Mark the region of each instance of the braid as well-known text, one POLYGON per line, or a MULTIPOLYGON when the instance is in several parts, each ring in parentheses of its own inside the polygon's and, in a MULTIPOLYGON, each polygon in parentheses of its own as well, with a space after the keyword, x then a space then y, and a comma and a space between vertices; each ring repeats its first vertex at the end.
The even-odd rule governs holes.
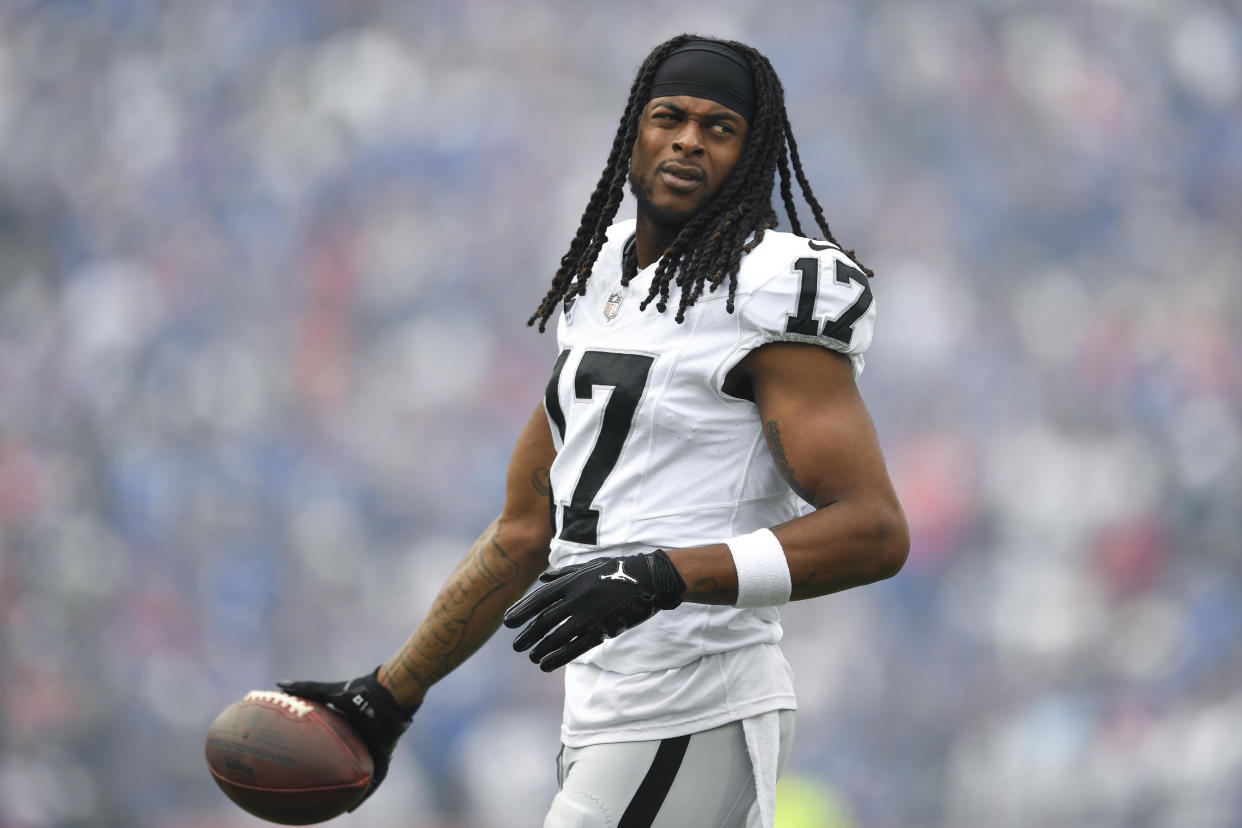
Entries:
POLYGON ((793 233, 799 236, 803 235, 800 222, 797 215, 797 208, 793 196, 790 170, 786 156, 782 153, 778 160, 778 165, 780 180, 780 189, 785 210, 793 233))
POLYGON ((825 235, 825 239, 838 247, 857 264, 869 278, 874 276, 873 271, 857 260, 853 250, 847 249, 836 240, 831 231, 823 212, 822 208, 811 190, 810 184, 803 171, 796 143, 788 117, 787 113, 782 112, 783 128, 795 174, 805 199, 810 207, 818 227, 825 235))
MULTIPOLYGON (((712 292, 728 281, 727 312, 733 312, 741 259, 762 241, 765 231, 779 224, 772 202, 773 185, 779 176, 782 202, 794 234, 803 235, 792 190, 795 179, 825 239, 842 248, 833 236, 803 170, 784 104, 784 88, 767 58, 751 47, 732 41, 719 41, 745 56, 753 72, 756 104, 742 156, 717 195, 684 225, 660 260, 640 310, 654 301, 658 312, 666 311, 673 283, 677 285, 680 296, 674 321, 683 323, 687 311, 707 289, 712 292)), ((690 40, 703 39, 689 34, 671 39, 652 50, 637 73, 604 170, 582 216, 578 230, 553 279, 552 284, 528 324, 537 324, 541 333, 561 302, 586 292, 586 284, 622 200, 640 115, 646 105, 656 70, 668 55, 690 40)), ((628 284, 637 272, 636 263, 626 262, 621 283, 628 284)), ((858 263, 869 277, 873 271, 858 263)))

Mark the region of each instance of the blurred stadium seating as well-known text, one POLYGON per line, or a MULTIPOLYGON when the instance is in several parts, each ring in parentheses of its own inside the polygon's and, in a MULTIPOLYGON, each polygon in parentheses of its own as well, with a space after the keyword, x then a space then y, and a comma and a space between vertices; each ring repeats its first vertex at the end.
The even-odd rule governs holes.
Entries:
MULTIPOLYGON (((463 550, 499 508, 507 452, 540 395, 556 344, 525 327, 601 170, 635 67, 653 44, 683 30, 745 39, 766 53, 782 75, 803 160, 836 234, 877 272, 878 334, 861 382, 913 527, 912 561, 896 580, 787 609, 787 643, 803 702, 793 766, 857 826, 1233 827, 1242 824, 1242 95, 1242 14, 1235 3, 1101 0, 787 3, 558 2, 243 0, 10 0, 0 6, 0 825, 220 828, 253 824, 211 785, 200 750, 207 723, 230 701, 279 677, 336 678, 367 670, 399 645, 463 550)), ((504 634, 431 695, 380 794, 340 825, 505 828, 537 825, 553 789, 560 686, 511 654, 504 634)))

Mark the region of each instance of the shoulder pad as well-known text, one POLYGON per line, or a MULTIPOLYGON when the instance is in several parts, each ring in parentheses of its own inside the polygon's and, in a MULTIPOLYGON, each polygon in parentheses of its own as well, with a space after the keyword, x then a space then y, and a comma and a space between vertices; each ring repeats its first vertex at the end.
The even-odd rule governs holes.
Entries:
POLYGON ((744 326, 761 332, 766 341, 800 341, 811 342, 850 355, 861 354, 871 343, 875 306, 868 276, 834 244, 790 235, 770 233, 772 245, 767 237, 744 261, 748 285, 739 280, 739 291, 748 289, 749 295, 740 307, 744 326))

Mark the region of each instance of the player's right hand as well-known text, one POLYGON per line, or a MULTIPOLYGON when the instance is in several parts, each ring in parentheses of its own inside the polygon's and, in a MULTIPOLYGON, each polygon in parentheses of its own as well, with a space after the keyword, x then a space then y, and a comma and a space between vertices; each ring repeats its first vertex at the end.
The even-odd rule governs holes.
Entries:
POLYGON ((528 624, 515 638, 513 646, 518 652, 530 649, 529 658, 546 673, 559 668, 591 649, 652 617, 657 611, 677 608, 687 585, 664 549, 653 552, 621 557, 607 557, 548 571, 539 577, 542 585, 511 606, 504 615, 503 622, 509 629, 528 624))
POLYGON ((396 743, 409 726, 417 706, 411 708, 398 705, 391 693, 378 682, 377 669, 368 675, 342 682, 282 681, 276 683, 283 692, 322 704, 341 714, 349 721, 371 753, 374 767, 371 785, 366 794, 351 811, 361 805, 377 788, 386 776, 396 743))

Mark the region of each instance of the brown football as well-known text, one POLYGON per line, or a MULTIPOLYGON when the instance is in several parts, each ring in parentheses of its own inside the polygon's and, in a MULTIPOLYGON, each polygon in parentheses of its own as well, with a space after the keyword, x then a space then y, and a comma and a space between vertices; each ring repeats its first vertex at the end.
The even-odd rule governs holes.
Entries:
POLYGON ((205 749, 207 764, 217 785, 234 803, 255 816, 280 824, 303 825, 329 820, 359 803, 368 790, 374 769, 370 753, 345 719, 335 712, 319 704, 276 691, 255 690, 222 711, 208 730, 205 749))

